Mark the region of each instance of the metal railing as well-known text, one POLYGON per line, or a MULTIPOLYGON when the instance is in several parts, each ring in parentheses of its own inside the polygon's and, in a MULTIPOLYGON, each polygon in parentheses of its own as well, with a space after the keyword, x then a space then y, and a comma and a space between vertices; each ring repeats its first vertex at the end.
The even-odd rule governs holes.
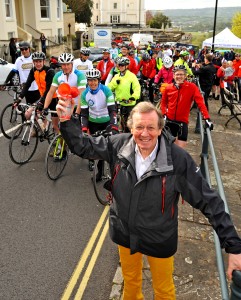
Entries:
MULTIPOLYGON (((205 127, 205 129, 201 126, 202 122, 202 116, 200 112, 198 112, 197 120, 196 125, 196 129, 199 129, 200 131, 202 142, 201 163, 200 168, 203 175, 206 179, 211 188, 211 182, 210 178, 208 162, 209 156, 209 152, 212 159, 213 167, 215 175, 218 191, 220 195, 224 202, 225 210, 229 214, 229 210, 224 190, 223 184, 220 173, 215 152, 211 135, 210 129, 205 127)), ((220 284, 222 296, 222 300, 241 300, 241 271, 234 270, 233 272, 232 284, 230 285, 231 295, 229 299, 229 291, 227 282, 226 277, 224 264, 222 252, 217 234, 213 229, 214 235, 214 239, 218 270, 220 279, 220 284)), ((197 84, 200 90, 201 91, 198 79, 197 84)))

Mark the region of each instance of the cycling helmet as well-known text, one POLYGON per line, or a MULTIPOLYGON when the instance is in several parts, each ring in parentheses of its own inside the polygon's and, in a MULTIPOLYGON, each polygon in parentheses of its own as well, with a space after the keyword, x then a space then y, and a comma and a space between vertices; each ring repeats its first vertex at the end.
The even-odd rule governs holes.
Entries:
POLYGON ((46 55, 42 52, 34 52, 32 55, 32 60, 45 60, 46 59, 46 55))
POLYGON ((131 55, 135 54, 135 50, 130 50, 129 53, 129 55, 131 55))
POLYGON ((187 72, 187 70, 184 65, 176 65, 173 69, 173 71, 174 73, 180 70, 187 72))
POLYGON ((26 42, 27 41, 23 41, 19 43, 19 48, 30 48, 30 43, 26 42))
POLYGON ((143 61, 146 61, 150 59, 150 55, 147 53, 143 53, 142 56, 143 61))
POLYGON ((165 68, 169 68, 173 65, 173 61, 172 58, 168 57, 170 56, 165 56, 163 59, 163 64, 165 68))
POLYGON ((123 43, 121 47, 122 48, 126 48, 128 51, 130 49, 129 45, 124 43, 123 43))
POLYGON ((126 66, 130 64, 130 62, 129 58, 124 57, 120 57, 120 58, 117 63, 119 65, 125 65, 126 66))
POLYGON ((102 50, 102 53, 110 53, 110 50, 106 48, 102 50))
POLYGON ((101 72, 97 69, 90 69, 86 72, 85 76, 86 75, 87 80, 90 79, 100 79, 101 77, 101 72))
POLYGON ((58 63, 62 64, 67 63, 73 63, 74 57, 71 53, 62 53, 58 58, 58 63))
POLYGON ((89 56, 91 52, 89 48, 83 47, 80 49, 80 53, 84 55, 89 56))
POLYGON ((180 52, 180 56, 184 57, 185 56, 189 56, 189 52, 185 50, 183 50, 180 52))

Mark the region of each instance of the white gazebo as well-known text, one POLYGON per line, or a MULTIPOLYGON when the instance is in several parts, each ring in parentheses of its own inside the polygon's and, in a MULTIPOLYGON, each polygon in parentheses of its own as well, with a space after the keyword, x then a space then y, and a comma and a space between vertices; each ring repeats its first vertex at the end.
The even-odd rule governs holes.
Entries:
MULTIPOLYGON (((216 35, 215 34, 214 41, 214 47, 219 48, 236 48, 241 49, 241 39, 236 36, 226 27, 225 29, 216 35)), ((202 46, 203 47, 205 46, 212 47, 213 37, 212 37, 203 41, 202 46)))

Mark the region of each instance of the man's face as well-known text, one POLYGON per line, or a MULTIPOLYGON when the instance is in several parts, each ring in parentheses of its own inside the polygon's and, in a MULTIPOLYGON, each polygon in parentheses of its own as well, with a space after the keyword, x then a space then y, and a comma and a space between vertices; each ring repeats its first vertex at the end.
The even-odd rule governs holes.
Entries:
POLYGON ((62 69, 64 74, 70 74, 72 72, 73 64, 71 63, 63 63, 65 64, 61 64, 62 69))
POLYGON ((81 53, 80 55, 80 59, 83 61, 86 61, 87 60, 89 56, 87 55, 85 55, 81 53))
POLYGON ((30 48, 25 47, 21 47, 20 50, 21 50, 21 54, 25 57, 29 57, 30 55, 30 48))
POLYGON ((235 59, 239 61, 240 59, 240 55, 235 55, 235 59))
POLYGON ((89 86, 91 90, 96 90, 97 89, 99 84, 99 80, 95 78, 93 79, 88 79, 87 81, 89 86))
POLYGON ((103 52, 103 59, 108 59, 110 55, 108 52, 103 52))
POLYGON ((176 71, 173 76, 175 81, 178 85, 183 83, 184 82, 186 78, 186 74, 185 71, 179 70, 180 71, 176 71))
POLYGON ((151 153, 155 147, 158 137, 161 133, 161 129, 158 126, 158 116, 156 112, 154 111, 150 111, 152 112, 142 113, 134 113, 132 117, 133 121, 133 125, 131 129, 131 132, 135 141, 138 146, 140 151, 144 158, 145 157, 146 157, 151 154, 151 153))
POLYGON ((123 56, 127 56, 128 54, 128 49, 124 47, 122 47, 121 50, 121 52, 123 56))
POLYGON ((33 62, 34 66, 37 70, 41 70, 43 68, 44 64, 44 60, 34 60, 33 62))

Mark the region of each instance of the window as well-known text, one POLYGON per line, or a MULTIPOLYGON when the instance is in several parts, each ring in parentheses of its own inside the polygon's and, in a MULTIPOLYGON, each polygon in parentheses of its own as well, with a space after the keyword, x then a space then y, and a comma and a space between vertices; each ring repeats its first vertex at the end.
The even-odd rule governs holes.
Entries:
POLYGON ((15 32, 8 32, 8 39, 15 37, 15 32))
POLYGON ((5 0, 5 4, 6 16, 7 18, 11 18, 12 16, 12 0, 5 0))
POLYGON ((60 43, 62 43, 62 28, 58 28, 58 38, 57 42, 60 43))
POLYGON ((57 19, 61 19, 61 3, 62 1, 61 0, 57 0, 57 19))
POLYGON ((114 3, 113 6, 114 9, 117 9, 117 3, 114 3))
POLYGON ((110 23, 120 23, 120 15, 111 15, 110 18, 110 23))
POLYGON ((98 16, 96 16, 96 20, 98 23, 99 20, 98 16))
POLYGON ((49 0, 40 0, 41 17, 42 18, 49 18, 50 16, 50 7, 49 0))
POLYGON ((96 3, 96 9, 98 9, 98 3, 96 3))

